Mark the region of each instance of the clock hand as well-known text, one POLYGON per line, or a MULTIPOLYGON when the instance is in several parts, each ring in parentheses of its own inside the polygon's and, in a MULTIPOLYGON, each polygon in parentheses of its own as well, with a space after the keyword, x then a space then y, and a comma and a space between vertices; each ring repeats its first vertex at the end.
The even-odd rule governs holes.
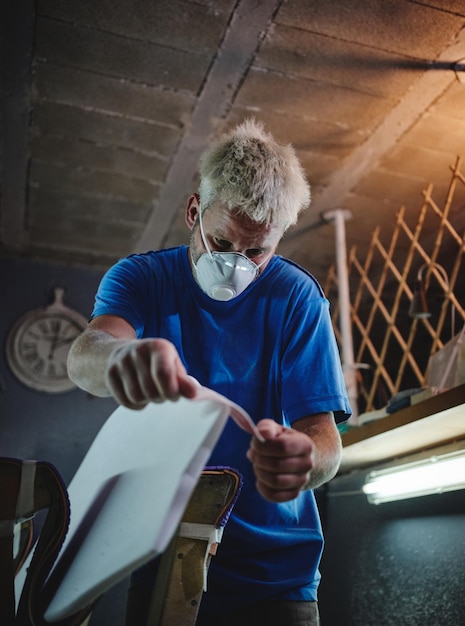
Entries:
POLYGON ((49 361, 50 360, 52 359, 58 342, 59 332, 58 330, 55 330, 53 334, 51 342, 48 357, 49 361))
POLYGON ((55 348, 59 347, 63 345, 71 343, 75 338, 76 337, 73 336, 69 337, 65 337, 57 340, 55 344, 55 348))
POLYGON ((52 359, 56 349, 64 345, 69 344, 75 339, 75 336, 71 336, 67 337, 61 337, 63 338, 55 337, 53 339, 50 348, 48 358, 50 360, 52 359))

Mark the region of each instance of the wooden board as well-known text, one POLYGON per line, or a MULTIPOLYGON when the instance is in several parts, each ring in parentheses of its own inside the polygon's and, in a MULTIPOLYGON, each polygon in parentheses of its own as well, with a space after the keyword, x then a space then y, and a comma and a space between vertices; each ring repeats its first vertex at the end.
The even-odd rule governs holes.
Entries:
POLYGON ((465 385, 460 385, 423 401, 400 410, 385 417, 352 429, 342 435, 343 451, 340 473, 373 464, 457 439, 465 437, 465 385))

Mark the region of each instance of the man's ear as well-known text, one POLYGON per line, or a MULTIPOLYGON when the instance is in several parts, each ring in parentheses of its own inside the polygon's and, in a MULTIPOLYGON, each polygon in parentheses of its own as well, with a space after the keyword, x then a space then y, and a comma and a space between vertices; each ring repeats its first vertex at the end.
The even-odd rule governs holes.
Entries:
POLYGON ((192 230, 197 220, 199 215, 200 205, 200 199, 198 194, 192 194, 189 198, 187 204, 185 216, 185 221, 189 229, 192 230))

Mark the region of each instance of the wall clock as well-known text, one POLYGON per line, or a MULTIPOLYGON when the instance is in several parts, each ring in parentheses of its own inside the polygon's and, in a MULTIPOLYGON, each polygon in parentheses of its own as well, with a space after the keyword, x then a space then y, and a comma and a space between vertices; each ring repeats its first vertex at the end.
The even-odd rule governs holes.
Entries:
POLYGON ((30 311, 17 320, 7 336, 6 351, 7 360, 12 371, 19 380, 27 386, 36 390, 51 393, 59 393, 73 390, 76 386, 67 376, 67 357, 72 342, 84 329, 87 325, 87 321, 82 315, 63 304, 64 288, 55 288, 54 293, 55 297, 53 303, 47 307, 30 311))

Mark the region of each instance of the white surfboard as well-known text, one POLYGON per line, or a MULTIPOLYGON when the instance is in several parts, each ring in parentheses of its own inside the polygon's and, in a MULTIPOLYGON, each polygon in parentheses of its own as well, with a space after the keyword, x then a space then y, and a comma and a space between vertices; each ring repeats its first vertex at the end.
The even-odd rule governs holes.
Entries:
POLYGON ((176 530, 193 490, 229 415, 233 415, 240 426, 258 434, 250 417, 239 407, 209 389, 200 386, 197 400, 181 398, 176 402, 152 403, 139 412, 120 407, 109 417, 97 436, 68 488, 71 505, 71 523, 66 539, 47 584, 57 587, 44 619, 51 622, 65 618, 84 608, 112 586, 127 576, 135 569, 163 552, 176 530))

